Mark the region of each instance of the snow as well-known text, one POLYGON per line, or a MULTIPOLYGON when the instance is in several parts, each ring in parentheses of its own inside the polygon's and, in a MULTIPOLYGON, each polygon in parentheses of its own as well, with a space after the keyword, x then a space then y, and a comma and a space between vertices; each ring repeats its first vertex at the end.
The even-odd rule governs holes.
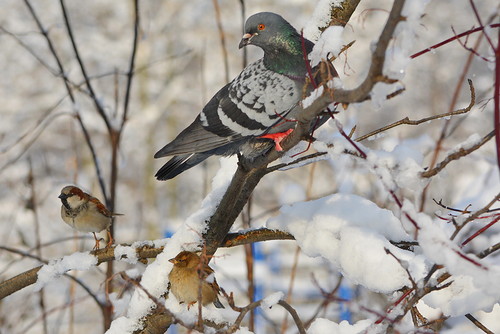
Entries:
POLYGON ((128 246, 117 245, 114 250, 115 259, 118 260, 122 260, 131 264, 136 264, 138 260, 137 255, 136 248, 128 246))
POLYGON ((266 308, 270 308, 275 305, 281 300, 283 299, 284 295, 284 293, 280 291, 278 291, 268 296, 262 300, 261 307, 265 309, 266 308))
POLYGON ((399 221, 389 210, 379 208, 372 202, 356 195, 336 194, 312 201, 296 203, 292 205, 282 207, 280 215, 268 221, 267 227, 287 231, 293 234, 301 248, 307 255, 312 257, 321 256, 327 259, 333 264, 347 277, 355 282, 375 291, 388 293, 409 284, 407 274, 398 262, 394 258, 386 256, 386 249, 390 250, 397 258, 407 261, 415 260, 412 253, 404 251, 392 245, 390 241, 401 241, 409 239, 407 233, 403 230, 399 221), (379 274, 373 276, 374 271, 379 274))
POLYGON ((142 327, 135 321, 122 316, 117 318, 113 320, 110 327, 106 332, 107 333, 132 333, 135 331, 140 329, 142 327))
POLYGON ((356 334, 364 332, 371 324, 371 320, 361 320, 352 325, 348 322, 344 320, 339 323, 336 323, 330 320, 322 318, 316 318, 307 331, 310 334, 322 334, 326 333, 333 334, 356 334))
POLYGON ((322 33, 320 38, 315 45, 312 51, 309 55, 310 62, 312 67, 316 66, 321 60, 326 60, 332 57, 337 57, 345 43, 342 37, 342 35, 344 28, 336 26, 329 27, 322 33))
MULTIPOLYGON (((442 283, 452 282, 448 288, 432 292, 423 298, 424 302, 428 305, 443 312, 447 316, 455 317, 460 316, 480 310, 491 312, 493 306, 498 304, 498 295, 491 295, 482 289, 476 287, 473 277, 466 275, 454 275, 452 279, 449 279, 442 283)), ((498 281, 496 281, 495 285, 498 285, 498 281)))
POLYGON ((331 22, 330 13, 331 8, 339 6, 342 2, 341 0, 320 0, 317 4, 315 8, 312 16, 308 23, 304 29, 304 36, 314 42, 316 42, 320 38, 321 32, 320 28, 325 28, 331 22))
POLYGON ((304 99, 301 102, 304 109, 305 109, 312 105, 315 100, 319 98, 323 94, 324 88, 323 86, 319 86, 319 87, 312 91, 311 94, 304 99))
POLYGON ((46 285, 51 283, 63 274, 71 270, 82 270, 80 271, 88 270, 97 264, 97 257, 87 252, 85 253, 77 252, 59 259, 50 261, 49 264, 43 266, 37 273, 38 278, 33 288, 34 291, 39 291, 46 285))
POLYGON ((462 150, 467 150, 476 145, 482 140, 481 136, 477 133, 474 133, 469 136, 465 141, 461 143, 456 145, 452 150, 448 151, 446 155, 448 156, 452 154, 456 153, 462 150))
POLYGON ((426 257, 434 263, 443 265, 452 276, 452 283, 449 289, 433 292, 423 300, 432 307, 440 308, 444 314, 451 316, 463 315, 478 310, 491 311, 492 307, 500 300, 500 265, 485 262, 474 255, 465 253, 455 242, 450 240, 450 235, 429 218, 420 214, 418 221, 420 228, 418 235, 418 240, 426 257))
MULTIPOLYGON (((203 201, 199 210, 186 219, 185 223, 181 226, 173 236, 164 242, 165 247, 163 252, 157 256, 155 261, 147 266, 144 272, 140 283, 149 293, 158 298, 167 290, 168 280, 168 274, 173 266, 168 260, 175 257, 181 250, 198 251, 201 243, 201 237, 206 228, 206 219, 212 215, 216 207, 228 186, 237 165, 235 156, 232 158, 220 158, 221 166, 212 183, 212 190, 203 201)), ((149 313, 155 306, 153 301, 147 297, 142 290, 137 289, 132 296, 127 313, 127 318, 137 322, 149 313)), ((121 328, 117 329, 110 328, 106 333, 108 334, 121 333, 130 333, 130 331, 125 331, 121 328)), ((220 316, 215 311, 209 314, 204 313, 204 317, 210 317, 214 320, 221 320, 220 316)), ((175 305, 179 305, 173 296, 169 296, 167 300, 170 309, 175 305)), ((179 311, 179 317, 185 320, 186 314, 189 314, 184 305, 179 311)))

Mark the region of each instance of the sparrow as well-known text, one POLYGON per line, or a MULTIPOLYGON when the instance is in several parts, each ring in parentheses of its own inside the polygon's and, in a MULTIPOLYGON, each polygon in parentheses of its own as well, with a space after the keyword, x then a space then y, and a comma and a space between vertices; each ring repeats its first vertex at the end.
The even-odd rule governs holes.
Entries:
POLYGON ((168 260, 174 264, 173 268, 168 276, 169 280, 169 288, 179 302, 188 304, 188 309, 199 300, 199 290, 201 284, 201 295, 202 305, 206 305, 212 303, 218 308, 225 308, 217 297, 220 292, 220 288, 213 275, 213 269, 203 262, 201 258, 195 253, 187 251, 181 251, 176 257, 168 260))
POLYGON ((96 242, 93 250, 99 249, 99 240, 96 236, 96 232, 100 232, 105 229, 107 230, 108 238, 107 248, 111 246, 113 241, 109 228, 113 217, 122 214, 113 213, 108 210, 98 199, 86 193, 76 186, 67 186, 62 189, 59 197, 62 203, 61 210, 61 216, 64 222, 80 232, 92 232, 96 242))
POLYGON ((155 175, 158 180, 167 180, 200 163, 212 155, 228 156, 238 154, 251 160, 267 152, 274 146, 278 152, 283 150, 280 144, 283 139, 292 132, 296 125, 295 117, 303 110, 300 102, 303 98, 308 68, 307 56, 312 50, 314 43, 306 39, 280 15, 269 12, 262 12, 250 16, 245 23, 245 32, 238 48, 253 44, 264 51, 264 57, 247 66, 235 79, 219 90, 205 106, 195 120, 174 139, 155 154, 155 158, 173 156, 155 175))

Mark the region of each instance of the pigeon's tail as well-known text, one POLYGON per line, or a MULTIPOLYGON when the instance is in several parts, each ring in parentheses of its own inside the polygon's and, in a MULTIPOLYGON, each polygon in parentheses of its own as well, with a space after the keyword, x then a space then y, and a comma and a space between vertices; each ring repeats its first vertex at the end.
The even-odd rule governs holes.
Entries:
POLYGON ((200 163, 206 159, 210 156, 210 154, 198 153, 187 154, 179 155, 175 156, 169 160, 166 164, 161 167, 155 175, 157 179, 162 181, 171 179, 188 169, 200 163))

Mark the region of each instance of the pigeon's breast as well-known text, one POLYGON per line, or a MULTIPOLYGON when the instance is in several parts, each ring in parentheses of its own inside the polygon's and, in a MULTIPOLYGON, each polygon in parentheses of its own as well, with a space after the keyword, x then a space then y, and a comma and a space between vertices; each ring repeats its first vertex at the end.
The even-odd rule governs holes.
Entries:
POLYGON ((232 82, 229 88, 229 98, 235 108, 231 108, 232 115, 228 115, 223 108, 219 108, 218 112, 220 120, 224 125, 232 130, 245 136, 250 135, 257 136, 269 131, 269 128, 280 122, 285 120, 290 110, 294 108, 300 100, 301 96, 301 83, 286 76, 267 69, 262 59, 246 67, 244 71, 232 82))

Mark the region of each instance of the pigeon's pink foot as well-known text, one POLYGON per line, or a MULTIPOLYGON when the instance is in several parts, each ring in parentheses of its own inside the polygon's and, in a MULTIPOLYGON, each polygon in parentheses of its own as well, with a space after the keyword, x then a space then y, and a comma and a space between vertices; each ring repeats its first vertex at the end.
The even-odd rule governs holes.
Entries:
POLYGON ((280 144, 282 140, 286 137, 292 132, 293 132, 293 129, 290 129, 284 132, 269 134, 263 135, 257 138, 266 138, 274 140, 276 152, 277 151, 283 151, 283 149, 280 144))

